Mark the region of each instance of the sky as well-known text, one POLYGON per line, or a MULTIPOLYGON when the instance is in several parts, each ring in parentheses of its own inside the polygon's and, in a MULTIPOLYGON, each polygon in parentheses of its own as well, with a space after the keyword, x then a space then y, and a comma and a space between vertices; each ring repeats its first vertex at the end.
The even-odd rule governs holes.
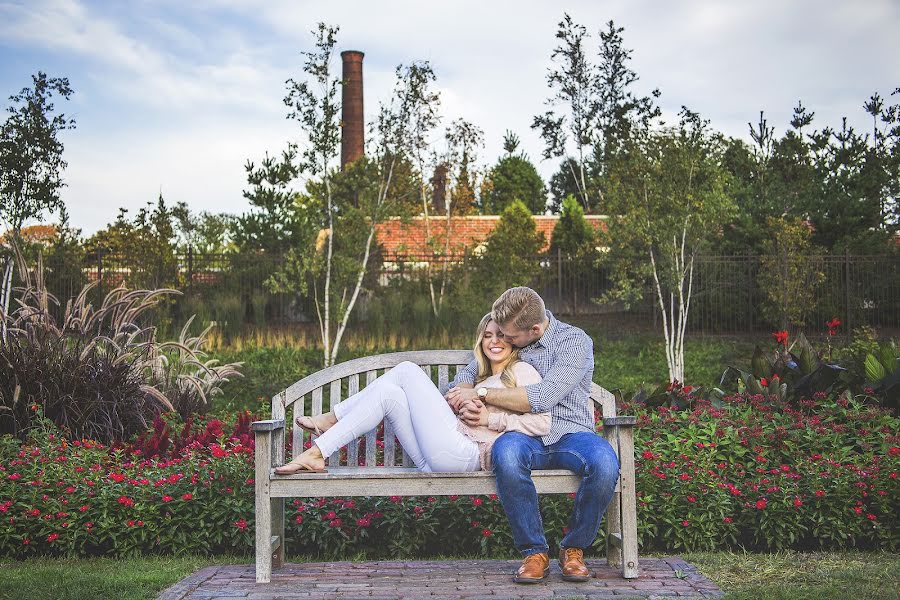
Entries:
POLYGON ((443 124, 463 117, 485 130, 482 164, 490 165, 501 155, 503 132, 513 130, 546 181, 556 171, 559 161, 541 161, 542 141, 530 125, 534 116, 546 110, 546 76, 558 23, 566 12, 589 30, 591 52, 599 48, 599 31, 610 19, 623 28, 625 47, 633 50, 630 66, 640 76, 634 91, 643 95, 658 87, 664 116, 672 123, 682 104, 699 113, 719 132, 749 140, 748 123, 757 123, 761 109, 779 137, 789 126, 792 110, 800 101, 815 114, 813 128, 840 127, 842 117, 859 130, 872 128, 862 105, 874 92, 900 103, 890 92, 900 86, 900 3, 896 0, 749 0, 457 1, 450 3, 412 1, 184 0, 0 0, 0 95, 5 99, 31 84, 31 75, 41 70, 53 77, 67 77, 76 94, 56 107, 77 120, 77 129, 63 133, 66 187, 60 192, 73 224, 88 236, 114 220, 121 206, 133 213, 162 194, 168 203, 186 202, 195 212, 247 212, 245 163, 278 153, 290 142, 304 143, 297 123, 286 119, 285 80, 303 77, 301 52, 313 48, 313 30, 319 21, 339 26, 338 49, 364 51, 365 114, 371 119, 389 96, 397 64, 428 59, 437 74, 443 124))

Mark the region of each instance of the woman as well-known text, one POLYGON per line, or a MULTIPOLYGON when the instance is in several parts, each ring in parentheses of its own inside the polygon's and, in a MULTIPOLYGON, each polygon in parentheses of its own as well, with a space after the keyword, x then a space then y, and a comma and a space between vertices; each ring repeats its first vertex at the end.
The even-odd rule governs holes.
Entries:
MULTIPOLYGON (((288 463, 275 469, 276 474, 292 474, 303 471, 323 472, 326 458, 346 444, 373 429, 385 418, 391 423, 401 445, 419 469, 428 472, 464 472, 491 469, 490 459, 493 442, 503 431, 519 431, 531 436, 548 435, 551 423, 550 413, 516 414, 494 406, 487 406, 481 411, 477 425, 469 425, 462 420, 478 412, 464 406, 458 418, 430 378, 415 363, 403 362, 327 413, 316 417, 301 416, 296 419, 297 426, 319 435, 310 448, 288 463)), ((473 351, 478 365, 477 387, 518 387, 540 382, 542 378, 532 366, 519 360, 517 350, 504 340, 489 313, 479 322, 473 351)))

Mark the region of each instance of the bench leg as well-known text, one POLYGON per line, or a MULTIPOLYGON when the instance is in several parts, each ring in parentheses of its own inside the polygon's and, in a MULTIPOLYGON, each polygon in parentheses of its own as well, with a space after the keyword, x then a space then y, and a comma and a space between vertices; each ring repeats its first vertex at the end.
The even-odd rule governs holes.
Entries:
POLYGON ((285 531, 284 516, 285 498, 275 498, 270 501, 272 506, 271 512, 272 516, 272 535, 278 537, 278 545, 272 554, 273 568, 280 568, 284 565, 285 549, 284 529, 285 531))
POLYGON ((272 565, 272 533, 273 501, 270 494, 269 474, 272 458, 272 440, 270 432, 257 432, 255 448, 255 540, 256 582, 261 583, 268 583, 271 577, 272 565))
POLYGON ((622 539, 623 576, 627 579, 637 578, 639 574, 636 503, 636 493, 634 459, 634 440, 632 427, 621 427, 620 432, 620 462, 622 475, 621 480, 621 493, 622 519, 621 523, 622 539))
MULTIPOLYGON (((622 554, 621 544, 613 542, 614 537, 620 539, 622 532, 621 524, 622 520, 621 509, 621 490, 622 476, 621 469, 617 488, 607 509, 606 518, 606 551, 608 564, 616 568, 621 568, 623 559, 622 554)), ((610 444, 618 456, 620 452, 618 437, 618 427, 604 427, 604 437, 610 444)))

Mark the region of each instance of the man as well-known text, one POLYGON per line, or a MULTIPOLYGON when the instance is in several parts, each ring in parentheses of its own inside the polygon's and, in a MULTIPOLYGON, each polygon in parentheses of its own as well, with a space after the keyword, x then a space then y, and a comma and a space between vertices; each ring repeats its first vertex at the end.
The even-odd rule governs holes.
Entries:
POLYGON ((561 322, 545 309, 544 302, 533 289, 518 286, 505 291, 493 305, 492 316, 506 340, 520 349, 520 358, 535 367, 543 379, 541 383, 515 388, 472 388, 477 365, 473 362, 458 373, 446 395, 447 401, 467 421, 476 422, 485 403, 520 412, 552 412, 551 433, 539 438, 516 432, 504 433, 494 444, 492 456, 499 497, 510 524, 514 542, 525 557, 513 580, 518 583, 537 583, 549 575, 549 551, 539 510, 538 497, 531 475, 532 469, 567 469, 582 477, 576 496, 573 513, 569 519, 567 532, 561 541, 559 559, 564 580, 586 582, 591 575, 583 560, 583 550, 592 544, 598 532, 603 514, 612 498, 618 476, 619 464, 614 451, 606 440, 595 433, 593 408, 589 397, 594 363, 592 340, 583 330, 561 322))

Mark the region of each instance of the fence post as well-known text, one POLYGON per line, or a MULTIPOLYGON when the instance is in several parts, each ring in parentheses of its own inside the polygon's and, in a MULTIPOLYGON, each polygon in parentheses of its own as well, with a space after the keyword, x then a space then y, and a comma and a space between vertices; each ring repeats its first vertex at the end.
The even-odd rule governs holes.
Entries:
POLYGON ((98 284, 99 296, 101 303, 104 296, 103 283, 103 274, 102 247, 98 246, 97 249, 97 272, 98 284))
POLYGON ((192 291, 193 273, 193 250, 192 245, 188 245, 188 263, 187 267, 188 273, 188 291, 189 295, 192 291))
POLYGON ((847 248, 844 253, 845 263, 845 333, 849 339, 851 328, 851 274, 850 270, 851 266, 851 260, 849 248, 847 248))
POLYGON ((560 309, 561 310, 563 300, 562 287, 562 272, 561 249, 557 246, 557 292, 560 309))

